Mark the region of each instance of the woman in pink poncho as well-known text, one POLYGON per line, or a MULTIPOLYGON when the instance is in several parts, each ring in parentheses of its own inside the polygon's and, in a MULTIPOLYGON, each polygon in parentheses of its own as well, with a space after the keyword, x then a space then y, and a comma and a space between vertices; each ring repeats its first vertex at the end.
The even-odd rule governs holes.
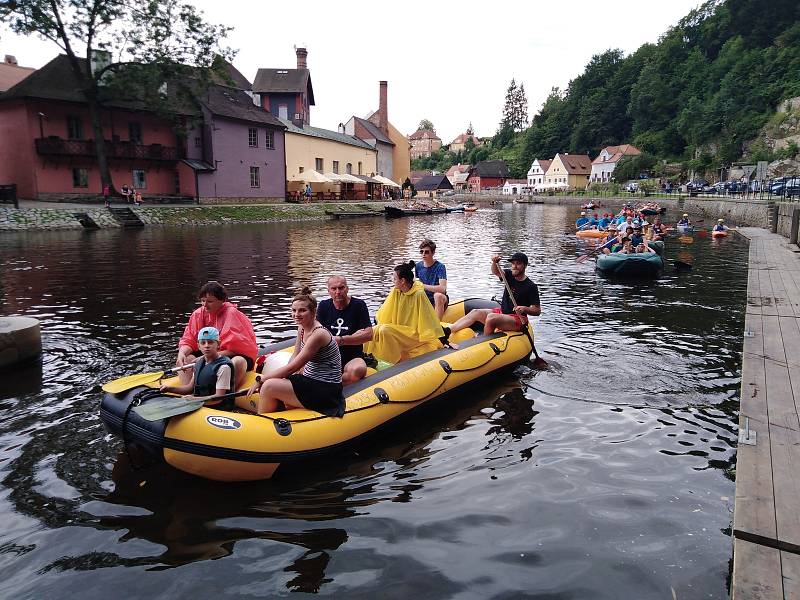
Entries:
MULTIPOLYGON (((251 322, 233 303, 229 302, 226 289, 217 281, 210 281, 201 287, 198 293, 201 306, 192 313, 180 341, 176 365, 180 367, 194 363, 198 355, 197 334, 204 327, 214 327, 220 331, 220 354, 231 358, 235 372, 235 387, 239 388, 247 371, 252 370, 258 351, 257 343, 251 322)), ((190 379, 192 372, 189 368, 180 372, 181 381, 190 379)))

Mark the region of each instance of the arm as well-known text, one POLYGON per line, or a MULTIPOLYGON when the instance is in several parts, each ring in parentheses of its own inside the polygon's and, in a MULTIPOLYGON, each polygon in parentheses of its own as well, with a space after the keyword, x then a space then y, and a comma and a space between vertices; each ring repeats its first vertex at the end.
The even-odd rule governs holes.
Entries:
POLYGON ((299 343, 296 346, 295 351, 287 364, 273 371, 263 379, 284 378, 301 370, 320 348, 326 344, 330 333, 325 330, 318 330, 311 335, 305 342, 303 349, 298 351, 299 343))
POLYGON ((439 279, 439 285, 433 285, 423 284, 423 290, 434 293, 439 293, 446 294, 447 283, 447 279, 439 279))
POLYGON ((504 276, 499 266, 500 256, 492 256, 492 265, 491 269, 492 273, 500 279, 504 276))
POLYGON ((531 316, 539 316, 541 313, 541 308, 539 304, 534 304, 527 306, 518 306, 514 308, 514 312, 518 314, 523 314, 531 316))
POLYGON ((351 334, 343 336, 335 336, 334 338, 339 346, 346 345, 359 345, 371 341, 373 338, 373 329, 370 325, 369 327, 359 330, 351 334))
POLYGON ((194 373, 190 382, 184 385, 175 386, 161 385, 159 389, 162 392, 169 393, 173 393, 181 395, 189 394, 193 391, 194 387, 194 373))

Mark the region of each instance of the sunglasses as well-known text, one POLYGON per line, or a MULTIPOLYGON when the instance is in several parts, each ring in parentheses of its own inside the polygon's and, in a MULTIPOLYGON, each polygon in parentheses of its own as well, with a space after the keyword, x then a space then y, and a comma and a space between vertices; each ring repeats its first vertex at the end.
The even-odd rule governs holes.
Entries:
POLYGON ((424 255, 427 254, 431 254, 431 251, 428 249, 421 249, 419 253, 424 255))

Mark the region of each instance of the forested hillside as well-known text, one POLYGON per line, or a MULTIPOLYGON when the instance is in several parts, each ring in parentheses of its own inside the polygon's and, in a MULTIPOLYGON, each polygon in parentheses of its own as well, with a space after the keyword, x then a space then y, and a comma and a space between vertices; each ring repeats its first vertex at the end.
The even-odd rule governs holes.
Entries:
POLYGON ((587 153, 593 158, 603 146, 630 142, 656 159, 682 162, 687 169, 713 168, 744 157, 771 160, 769 148, 757 145, 750 149, 748 145, 772 116, 780 100, 800 95, 800 2, 796 0, 711 0, 692 12, 664 34, 657 44, 646 44, 627 57, 618 50, 608 50, 593 57, 582 74, 570 82, 566 90, 554 89, 527 129, 510 136, 496 136, 492 145, 490 158, 506 158, 514 176, 523 176, 534 158, 551 158, 556 152, 587 153))

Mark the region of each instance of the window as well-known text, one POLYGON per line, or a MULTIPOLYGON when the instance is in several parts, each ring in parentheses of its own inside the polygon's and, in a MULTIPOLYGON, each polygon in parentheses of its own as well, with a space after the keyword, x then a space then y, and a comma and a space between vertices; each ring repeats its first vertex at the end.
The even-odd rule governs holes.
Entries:
POLYGON ((142 130, 141 123, 135 122, 129 122, 129 139, 131 143, 138 144, 142 144, 142 130))
POLYGON ((141 189, 146 189, 146 175, 144 170, 138 169, 132 169, 132 183, 134 188, 138 190, 141 189))
POLYGON ((346 173, 348 174, 352 174, 352 163, 347 163, 346 166, 346 173))
POLYGON ((319 172, 323 172, 324 168, 324 160, 321 158, 315 158, 315 169, 319 172))
POLYGON ((267 130, 266 133, 265 144, 265 148, 270 149, 274 149, 274 131, 270 130, 267 130))
POLYGON ((260 172, 259 167, 250 166, 250 188, 260 188, 260 172))
POLYGON ((249 147, 258 147, 257 140, 257 133, 258 133, 256 128, 248 128, 248 141, 249 147))
POLYGON ((339 161, 332 161, 332 167, 334 175, 339 173, 339 161))
POLYGON ((279 118, 284 119, 288 119, 288 106, 285 104, 280 104, 278 108, 278 114, 279 118))
POLYGON ((194 144, 195 148, 200 148, 202 145, 201 137, 195 137, 194 140, 194 144))
POLYGON ((73 187, 78 188, 88 188, 88 170, 84 168, 73 168, 72 173, 73 187))
POLYGON ((304 172, 304 168, 305 167, 301 166, 299 168, 299 173, 303 173, 304 172))
POLYGON ((358 164, 358 175, 362 175, 362 162, 359 161, 358 164))
POLYGON ((68 139, 83 139, 83 134, 82 121, 77 117, 71 116, 67 116, 67 135, 68 139))

